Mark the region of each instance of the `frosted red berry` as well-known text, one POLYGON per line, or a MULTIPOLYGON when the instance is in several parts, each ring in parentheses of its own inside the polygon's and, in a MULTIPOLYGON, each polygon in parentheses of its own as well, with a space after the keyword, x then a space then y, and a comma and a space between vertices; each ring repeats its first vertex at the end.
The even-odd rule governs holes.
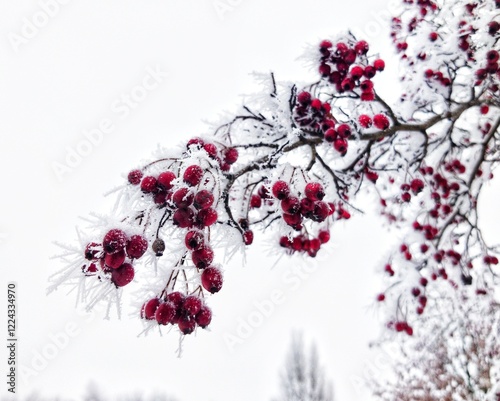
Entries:
POLYGON ((210 191, 206 190, 202 190, 198 192, 197 193, 194 198, 194 204, 195 208, 200 209, 206 209, 211 207, 214 201, 214 197, 212 193, 210 191))
POLYGON ((142 171, 138 170, 133 170, 128 173, 128 182, 133 185, 139 185, 143 176, 143 175, 142 171))
POLYGON ((200 327, 205 328, 211 323, 212 317, 212 313, 210 309, 207 306, 203 305, 201 309, 196 316, 195 319, 196 322, 200 327))
POLYGON ((196 221, 200 226, 201 227, 208 227, 216 223, 217 222, 218 214, 216 210, 212 208, 206 208, 208 209, 203 209, 199 211, 197 217, 196 216, 196 221))
POLYGON ((126 256, 125 252, 123 249, 119 251, 111 254, 106 254, 104 259, 105 265, 113 269, 117 269, 118 268, 124 263, 126 256))
POLYGON ((288 183, 284 182, 286 181, 279 181, 275 182, 272 187, 272 192, 275 197, 280 200, 282 200, 289 196, 290 190, 288 183))
POLYGON ((191 334, 195 330, 196 326, 196 322, 195 322, 194 318, 183 317, 177 322, 180 331, 185 335, 191 334))
POLYGON ((191 230, 186 234, 185 239, 185 243, 186 247, 190 250, 197 250, 201 248, 204 244, 204 236, 202 232, 197 230, 191 230))
POLYGON ((253 208, 260 208, 262 204, 262 199, 259 195, 255 195, 255 194, 251 196, 250 203, 250 207, 253 208))
POLYGON ((358 42, 357 42, 354 47, 355 52, 360 55, 364 55, 368 53, 369 49, 369 46, 367 42, 363 40, 362 40, 358 42))
POLYGON ((103 248, 105 252, 109 254, 117 252, 123 249, 126 245, 127 241, 127 237, 125 233, 121 230, 117 229, 112 229, 104 236, 103 243, 103 248))
POLYGON ((174 225, 179 227, 180 228, 185 228, 192 227, 195 221, 195 216, 193 210, 189 208, 180 208, 175 211, 173 216, 172 221, 174 225))
POLYGON ((228 164, 233 164, 238 160, 239 154, 237 149, 235 148, 226 148, 223 153, 224 157, 224 161, 228 164))
POLYGON ((187 188, 181 188, 174 192, 172 196, 172 200, 175 205, 180 208, 185 208, 189 206, 193 203, 194 197, 194 196, 191 190, 187 188))
POLYGON ((157 183, 159 187, 165 190, 169 190, 172 189, 173 185, 172 186, 172 181, 176 179, 176 177, 174 173, 170 171, 167 171, 162 173, 158 176, 157 183))
POLYGON ((196 296, 192 295, 188 295, 190 296, 185 297, 181 308, 186 315, 193 317, 198 313, 200 312, 202 306, 202 302, 200 298, 196 296))
POLYGON ((214 257, 214 253, 213 251, 209 246, 205 245, 191 254, 193 263, 196 267, 200 269, 204 269, 208 267, 213 261, 214 257))
POLYGON ((203 170, 200 166, 196 165, 192 165, 188 167, 187 167, 183 175, 183 178, 184 182, 190 186, 195 186, 199 184, 200 183, 203 176, 203 170))
POLYGON ((155 314, 155 318, 159 325, 166 325, 172 322, 174 318, 176 313, 176 309, 173 303, 169 302, 160 303, 156 310, 155 314))
POLYGON ((375 127, 381 130, 386 130, 390 125, 389 120, 386 115, 382 114, 376 114, 373 119, 373 124, 374 122, 375 127))
POLYGON ((160 304, 160 300, 157 298, 152 298, 143 305, 141 309, 141 317, 144 319, 151 320, 155 319, 155 314, 157 309, 160 304))
POLYGON ((317 200, 321 200, 324 198, 325 194, 323 186, 320 183, 316 182, 311 182, 307 184, 306 184, 304 192, 307 198, 314 201, 317 200))
POLYGON ((385 68, 385 64, 384 60, 380 59, 376 59, 373 64, 373 67, 378 71, 383 71, 385 68))
POLYGON ((128 263, 124 263, 118 268, 113 270, 111 276, 111 281, 118 287, 122 287, 128 284, 133 280, 134 276, 134 269, 132 265, 128 263))
POLYGON ((254 235, 253 231, 249 230, 243 233, 243 238, 245 245, 250 245, 253 243, 254 235))
POLYGON ((298 94, 297 99, 299 103, 305 106, 309 105, 311 102, 311 94, 308 92, 302 92, 298 94))
POLYGON ((146 251, 148 246, 148 243, 146 239, 140 235, 133 235, 127 243, 126 247, 126 251, 129 258, 135 258, 137 259, 142 257, 146 251))
POLYGON ((363 114, 364 115, 360 115, 358 119, 360 125, 364 128, 369 128, 371 127, 373 122, 370 116, 363 114))
POLYGON ((155 177, 151 176, 147 176, 142 179, 141 184, 141 188, 142 192, 147 193, 152 193, 156 191, 157 189, 157 180, 155 177))
POLYGON ((207 267, 203 272, 201 276, 202 284, 205 290, 206 290, 213 294, 214 293, 219 292, 222 287, 223 281, 222 272, 221 274, 220 270, 214 267, 207 267))
POLYGON ((300 212, 300 201, 297 197, 291 196, 287 198, 282 200, 281 203, 281 207, 284 212, 290 214, 296 214, 300 212))

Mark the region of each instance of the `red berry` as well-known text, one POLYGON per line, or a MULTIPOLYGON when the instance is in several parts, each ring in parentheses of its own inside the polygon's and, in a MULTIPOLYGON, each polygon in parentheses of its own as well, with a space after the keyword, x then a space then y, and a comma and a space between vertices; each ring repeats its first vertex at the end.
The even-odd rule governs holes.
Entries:
POLYGON ((253 231, 249 230, 244 232, 243 237, 245 245, 251 245, 253 242, 254 236, 253 231))
POLYGON ((226 148, 223 153, 224 159, 225 162, 230 165, 235 163, 238 159, 239 155, 238 150, 235 148, 226 148))
POLYGON ((329 242, 330 238, 330 232, 328 231, 322 230, 324 231, 320 231, 318 235, 318 238, 322 244, 329 242))
POLYGON ((276 182, 275 182, 272 188, 272 192, 275 197, 280 200, 287 198, 290 192, 289 184, 284 181, 278 181, 276 182))
POLYGON ((179 227, 180 228, 185 228, 192 227, 194 223, 194 213, 192 209, 188 208, 180 208, 175 211, 173 216, 172 221, 174 225, 179 227))
POLYGON ((367 179, 374 183, 376 183, 379 177, 379 175, 375 172, 367 169, 366 171, 365 169, 365 175, 367 179))
POLYGON ((212 262, 214 257, 214 252, 209 246, 205 245, 199 249, 193 252, 191 256, 192 256, 192 260, 195 266, 200 269, 204 269, 208 267, 212 262))
POLYGON ((335 129, 331 128, 330 128, 325 132, 324 137, 327 142, 334 142, 337 138, 337 133, 335 129))
POLYGON ((289 196, 291 197, 286 198, 281 201, 281 207, 284 212, 290 214, 296 214, 300 212, 300 202, 298 198, 293 196, 289 196))
POLYGON ((218 150, 215 144, 209 143, 205 143, 203 146, 203 148, 212 159, 216 159, 218 154, 218 150))
POLYGON ((200 298, 191 294, 184 299, 182 306, 183 311, 189 316, 193 317, 194 316, 200 312, 202 306, 202 302, 200 298))
POLYGON ((141 188, 142 192, 147 193, 152 193, 156 191, 157 189, 157 180, 155 177, 151 176, 147 176, 142 179, 141 186, 141 188))
POLYGON ((371 66, 366 66, 364 72, 364 76, 369 79, 373 78, 376 74, 376 70, 375 68, 371 66))
POLYGON ((375 99, 375 95, 373 91, 370 90, 370 91, 363 92, 361 95, 361 100, 364 101, 373 101, 375 99))
POLYGON ((314 209, 314 201, 308 198, 302 198, 300 202, 300 213, 305 217, 311 217, 312 213, 314 209))
POLYGON ((210 191, 206 190, 201 190, 195 195, 194 200, 194 204, 195 208, 200 209, 206 209, 211 207, 214 201, 214 197, 212 193, 210 191))
POLYGON ((166 298, 165 298, 167 302, 169 302, 173 304, 176 310, 180 310, 184 301, 185 296, 181 293, 177 291, 167 294, 166 298))
POLYGON ((418 179, 413 179, 410 184, 410 187, 412 191, 415 195, 419 193, 423 190, 425 185, 423 181, 422 180, 417 178, 418 179))
POLYGON ((130 184, 135 185, 139 185, 143 176, 143 173, 139 170, 132 170, 134 171, 130 171, 128 175, 128 180, 130 184))
POLYGON ((263 185, 259 188, 258 193, 258 195, 263 199, 269 199, 270 196, 268 188, 264 185, 263 185))
POLYGON ((190 186, 195 186, 199 184, 200 183, 203 176, 203 170, 200 166, 196 165, 192 165, 188 167, 187 168, 183 174, 183 178, 184 182, 190 186))
POLYGON ((431 32, 429 35, 429 37, 430 41, 435 42, 438 38, 438 33, 436 32, 431 32))
POLYGON ((253 208, 260 208, 262 204, 262 198, 258 195, 252 195, 250 201, 250 207, 253 208))
POLYGON ((373 120, 375 127, 381 130, 386 130, 390 125, 389 120, 386 115, 382 114, 378 114, 374 116, 373 120))
POLYGON ((377 301, 381 302, 385 300, 385 294, 379 294, 377 297, 377 301))
POLYGON ((323 222, 329 215, 329 209, 328 205, 324 202, 320 201, 316 201, 314 205, 314 209, 312 214, 311 219, 316 222, 323 222))
POLYGON ((201 279, 203 287, 212 294, 218 292, 222 288, 223 280, 222 274, 218 268, 212 267, 208 267, 202 272, 201 279))
POLYGON ((169 302, 164 302, 159 305, 156 310, 155 314, 155 318, 159 325, 166 325, 172 322, 174 318, 176 313, 176 309, 173 303, 169 302))
POLYGON ((372 121, 371 117, 370 117, 367 115, 364 114, 359 116, 358 120, 360 124, 363 128, 369 128, 371 127, 373 122, 372 121))
POLYGON ((327 64, 320 64, 318 71, 319 71, 320 75, 324 76, 322 77, 327 77, 330 75, 331 71, 331 67, 327 64))
POLYGON ((384 60, 380 59, 376 59, 373 64, 373 67, 378 71, 383 71, 385 68, 385 64, 384 60))
POLYGON ((203 209, 199 211, 197 216, 196 219, 197 223, 202 227, 207 227, 212 225, 216 223, 217 221, 218 215, 216 210, 212 208, 206 208, 208 209, 203 209))
POLYGON ((126 246, 127 238, 126 234, 122 230, 116 229, 112 229, 104 236, 103 243, 103 248, 106 253, 111 254, 117 252, 121 250, 126 246))
POLYGON ((484 115, 488 114, 489 110, 489 106, 487 105, 481 105, 480 109, 480 113, 484 115))
POLYGON ((305 191, 304 191, 307 198, 313 201, 317 200, 321 200, 323 199, 325 195, 323 187, 320 183, 316 182, 309 182, 305 187, 305 191))
POLYGON ((347 149, 348 145, 346 140, 344 139, 339 138, 334 142, 334 146, 335 150, 341 154, 341 156, 343 156, 347 153, 347 149))
POLYGON ((350 75, 353 80, 358 80, 362 77, 364 73, 364 69, 362 67, 358 66, 353 66, 350 72, 350 75))
POLYGON ((186 234, 185 239, 185 243, 186 247, 190 250, 197 250, 201 248, 204 244, 204 236, 202 232, 197 230, 191 230, 186 234))
POLYGON ((165 191, 160 191, 155 194, 153 199, 155 204, 162 205, 163 205, 166 203, 167 199, 167 196, 171 193, 163 192, 165 191))
POLYGON ((491 36, 494 36, 500 29, 500 23, 499 23, 496 21, 491 21, 488 25, 488 31, 491 36))
POLYGON ((411 200, 411 194, 408 192, 404 192, 401 196, 402 201, 406 203, 410 202, 411 200))
POLYGON ((127 255, 131 258, 139 258, 143 256, 147 249, 148 243, 146 239, 140 235, 133 235, 127 243, 126 248, 127 255))
POLYGON ((371 91, 373 88, 373 83, 371 80, 367 79, 368 80, 365 80, 360 83, 360 87, 363 92, 371 91))
POLYGON ((185 335, 191 334, 195 330, 196 326, 196 323, 194 319, 186 317, 182 317, 178 322, 178 326, 180 331, 185 335))
POLYGON ((350 78, 346 78, 341 82, 341 86, 342 90, 347 91, 351 91, 355 86, 354 80, 350 78))
POLYGON ((342 138, 348 138, 351 136, 352 132, 351 127, 347 124, 340 124, 337 129, 338 135, 342 138))
POLYGON ((128 284, 133 280, 134 276, 134 269, 132 265, 128 263, 124 263, 118 268, 113 270, 111 276, 111 281, 118 287, 122 287, 128 284))
POLYGON ((354 49, 356 53, 362 55, 367 54, 367 53, 369 50, 369 46, 367 42, 363 40, 361 40, 355 44, 354 49))
POLYGON ((189 147, 193 145, 198 145, 196 146, 202 147, 204 144, 204 140, 200 138, 196 137, 191 139, 190 139, 187 144, 187 147, 189 147))
POLYGON ((284 213, 283 215, 283 219, 288 225, 292 227, 296 227, 302 222, 302 218, 300 214, 294 214, 284 213))
POLYGON ((322 106, 322 104, 321 100, 317 99, 313 99, 311 102, 311 108, 315 109, 316 111, 320 111, 322 106))
POLYGON ((195 318, 196 323, 201 327, 204 328, 208 326, 211 322, 212 317, 212 313, 210 309, 206 306, 202 306, 201 310, 198 313, 195 318))
POLYGON ((92 243, 87 244, 84 252, 85 258, 86 259, 90 261, 95 259, 99 257, 101 245, 94 242, 90 242, 92 243))
POLYGON ((176 179, 176 177, 174 173, 170 171, 167 171, 162 173, 158 176, 157 183, 159 187, 165 190, 169 190, 172 189, 173 185, 172 186, 172 181, 176 179))
POLYGON ((323 40, 320 44, 320 49, 330 49, 332 47, 332 43, 328 40, 323 40))
POLYGON ((142 306, 141 311, 141 318, 149 320, 151 320, 155 319, 155 313, 157 309, 160 304, 160 300, 157 298, 153 298, 148 301, 142 306))
POLYGON ((119 251, 112 254, 106 254, 104 260, 105 265, 111 268, 116 269, 120 267, 124 262, 126 257, 125 251, 123 249, 119 251))
POLYGON ((179 208, 186 208, 192 204, 193 202, 194 196, 192 192, 187 188, 181 188, 174 192, 174 193, 172 197, 172 200, 175 205, 179 208))
POLYGON ((302 92, 298 94, 297 99, 299 103, 305 106, 309 105, 311 102, 311 94, 308 92, 302 92))

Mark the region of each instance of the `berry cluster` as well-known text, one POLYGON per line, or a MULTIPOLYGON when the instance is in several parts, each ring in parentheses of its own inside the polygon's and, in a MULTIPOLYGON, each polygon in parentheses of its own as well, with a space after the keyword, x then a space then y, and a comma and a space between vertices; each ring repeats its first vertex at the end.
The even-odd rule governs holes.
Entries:
POLYGON ((177 325, 181 333, 186 334, 191 334, 197 326, 205 328, 210 324, 212 317, 212 312, 204 303, 202 299, 194 295, 190 295, 186 296, 179 292, 171 292, 159 298, 153 298, 144 303, 141 309, 141 318, 149 320, 154 320, 160 325, 169 325, 167 324, 177 325))
POLYGON ((336 90, 340 93, 353 91, 356 87, 361 90, 360 98, 364 101, 373 101, 375 96, 371 79, 379 72, 383 71, 385 67, 385 62, 381 59, 376 59, 373 64, 369 64, 366 55, 369 49, 368 43, 364 41, 360 41, 350 44, 339 42, 334 45, 329 40, 325 40, 320 43, 319 49, 321 56, 319 71, 322 77, 335 85, 336 90), (354 64, 358 61, 358 64, 354 64))
POLYGON ((204 141, 203 139, 195 137, 189 140, 187 144, 187 150, 198 149, 202 149, 208 154, 209 158, 215 160, 218 164, 222 171, 226 172, 230 170, 231 166, 238 160, 239 154, 238 149, 231 147, 218 147, 216 144, 204 141))
POLYGON ((317 253, 320 249, 322 244, 327 243, 330 239, 330 232, 326 230, 321 230, 316 237, 311 237, 305 234, 301 234, 292 238, 283 235, 280 239, 280 246, 285 248, 291 253, 299 252, 303 253, 307 253, 311 257, 315 257, 317 253))
MULTIPOLYGON (((484 80, 488 80, 488 77, 493 78, 495 77, 500 78, 500 74, 498 62, 499 60, 499 52, 493 49, 488 51, 486 55, 486 66, 477 70, 476 75, 477 80, 475 84, 477 86, 482 84, 484 80)), ((498 86, 489 89, 495 89, 494 92, 498 91, 498 86)))
POLYGON ((106 233, 101 243, 90 242, 85 249, 84 256, 90 263, 83 266, 82 270, 85 275, 98 275, 99 279, 103 277, 107 277, 118 287, 122 287, 130 283, 134 277, 134 269, 132 265, 132 260, 141 258, 147 250, 148 244, 147 240, 143 237, 139 235, 135 235, 128 237, 124 231, 117 229, 112 229, 106 233), (130 261, 126 261, 128 257, 130 261))

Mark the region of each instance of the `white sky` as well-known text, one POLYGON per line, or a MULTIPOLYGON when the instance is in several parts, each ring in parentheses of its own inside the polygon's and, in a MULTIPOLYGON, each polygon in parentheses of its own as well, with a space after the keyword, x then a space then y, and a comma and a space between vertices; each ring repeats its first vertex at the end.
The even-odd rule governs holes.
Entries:
MULTIPOLYGON (((390 237, 375 218, 367 217, 336 224, 329 250, 318 255, 314 271, 298 281, 298 287, 284 276, 297 278, 304 266, 284 259, 271 270, 276 259, 258 244, 248 254, 245 268, 238 257, 226 266, 224 290, 209 300, 215 315, 210 331, 201 331, 185 340, 183 358, 176 358, 177 334, 138 336, 142 324, 126 312, 122 320, 102 321, 102 311, 91 317, 75 307, 75 296, 61 291, 46 297, 47 278, 59 265, 49 257, 57 252, 51 241, 73 241, 78 218, 92 211, 105 212, 110 202, 101 195, 122 181, 122 175, 150 156, 158 143, 169 145, 206 131, 203 121, 216 119, 222 111, 233 109, 241 100, 239 95, 257 90, 249 73, 275 71, 277 79, 307 81, 314 77, 297 58, 306 44, 316 42, 349 27, 373 44, 385 59, 393 55, 379 16, 388 14, 386 0, 322 1, 206 0, 193 2, 110 0, 67 1, 16 53, 9 42, 8 33, 20 34, 26 17, 30 21, 40 9, 38 1, 0 1, 0 167, 4 185, 1 198, 0 251, 2 256, 1 299, 5 299, 7 281, 18 282, 18 362, 37 374, 17 376, 20 397, 34 392, 75 398, 83 393, 89 381, 97 383, 107 394, 125 394, 132 391, 163 392, 181 400, 268 400, 278 392, 278 379, 293 329, 303 330, 307 341, 315 341, 339 401, 368 399, 358 392, 355 378, 372 371, 377 375, 385 372, 379 356, 375 370, 370 367, 367 343, 377 337, 378 325, 372 301, 380 287, 375 268, 387 250, 390 237), (70 148, 75 149, 85 137, 82 131, 97 128, 103 119, 113 120, 114 128, 75 168, 59 180, 52 168, 53 162, 63 162, 70 148), (239 324, 257 310, 254 303, 268 299, 275 289, 282 291, 284 300, 243 342, 230 350, 224 340, 225 333, 235 334, 239 324), (125 118, 111 106, 144 80, 148 68, 159 68, 168 75, 125 118), (78 332, 56 350, 53 358, 41 366, 35 355, 55 349, 53 335, 66 331, 68 323, 78 332), (227 5, 223 16, 217 13, 215 5, 227 5)), ((395 70, 388 69, 385 80, 388 93, 393 85, 395 70)), ((483 201, 495 219, 491 195, 483 201)), ((1 354, 2 378, 6 369, 4 345, 1 354)), ((7 394, 3 384, 0 398, 7 394)), ((0 309, 5 317, 5 301, 0 309)))

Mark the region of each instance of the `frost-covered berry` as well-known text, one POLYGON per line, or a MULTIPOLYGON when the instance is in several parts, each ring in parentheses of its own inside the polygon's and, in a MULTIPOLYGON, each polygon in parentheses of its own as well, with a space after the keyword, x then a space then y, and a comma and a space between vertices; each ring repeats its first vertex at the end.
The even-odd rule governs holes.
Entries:
POLYGON ((124 262, 126 257, 125 251, 123 249, 119 251, 111 254, 106 254, 104 260, 105 265, 111 268, 116 269, 120 267, 124 262))
POLYGON ((373 122, 372 121, 371 117, 365 114, 363 114, 359 116, 358 120, 360 125, 364 128, 369 128, 371 127, 373 122))
POLYGON ((216 223, 217 221, 218 215, 216 210, 212 208, 206 208, 208 209, 203 209, 199 211, 196 218, 196 222, 202 227, 208 227, 216 223))
POLYGON ((324 202, 320 201, 316 201, 314 205, 314 208, 311 217, 312 220, 316 222, 322 222, 328 217, 329 213, 329 209, 328 205, 324 202))
POLYGON ((336 130, 332 128, 330 128, 325 132, 324 137, 324 139, 328 142, 333 142, 337 139, 337 135, 338 135, 336 130))
POLYGON ((190 189, 186 188, 181 188, 179 189, 173 193, 172 198, 173 203, 179 208, 186 208, 190 206, 193 202, 194 198, 194 196, 190 189))
POLYGON ((260 208, 262 204, 262 198, 258 195, 253 194, 250 200, 250 207, 253 208, 260 208))
POLYGON ((294 214, 284 213, 283 215, 283 219, 289 226, 294 227, 298 226, 302 221, 302 219, 300 215, 298 214, 294 214))
POLYGON ((187 144, 187 147, 193 146, 197 146, 202 147, 204 144, 205 143, 204 140, 198 137, 193 137, 195 138, 190 139, 187 144))
POLYGON ((206 151, 210 158, 215 159, 216 159, 218 154, 218 150, 215 144, 210 143, 206 143, 203 145, 203 149, 206 151))
POLYGON ((373 119, 373 124, 374 122, 375 127, 381 130, 386 130, 390 125, 389 120, 386 115, 382 114, 376 114, 373 119))
POLYGON ((330 238, 330 232, 325 230, 323 230, 319 232, 318 237, 319 241, 323 244, 329 242, 330 238))
POLYGON ((342 138, 348 138, 351 136, 352 132, 351 127, 347 124, 342 124, 338 126, 337 131, 338 135, 342 138))
POLYGON ((296 214, 300 212, 300 201, 297 197, 291 196, 287 198, 282 200, 281 202, 281 206, 282 210, 286 213, 292 214, 296 214))
POLYGON ((223 153, 225 162, 230 165, 235 163, 238 159, 239 155, 238 150, 235 148, 226 148, 223 153))
POLYGON ((410 184, 410 187, 412 191, 415 195, 419 193, 423 190, 425 186, 424 182, 420 179, 416 178, 417 179, 413 179, 410 184))
POLYGON ((500 29, 500 23, 499 23, 496 21, 491 21, 488 25, 488 31, 490 35, 494 36, 500 29))
POLYGON ((175 307, 176 310, 180 310, 184 301, 185 295, 180 292, 176 291, 168 294, 165 298, 166 302, 171 302, 175 307))
POLYGON ((143 176, 143 175, 142 171, 138 170, 133 170, 128 173, 128 177, 127 177, 130 184, 135 185, 139 185, 143 176))
POLYGON ((159 187, 165 190, 169 190, 172 189, 173 185, 172 186, 172 181, 176 179, 176 177, 174 173, 170 171, 166 171, 164 172, 163 172, 158 176, 157 183, 159 187))
POLYGON ((101 252, 100 247, 101 249, 101 245, 94 242, 90 242, 92 243, 87 244, 84 253, 85 259, 89 260, 89 261, 93 260, 97 258, 101 252))
POLYGON ((245 245, 251 245, 253 242, 254 236, 253 231, 249 230, 248 230, 243 233, 243 238, 245 245))
POLYGON ((166 325, 172 322, 174 318, 176 313, 176 309, 174 304, 170 302, 166 302, 159 304, 159 305, 156 310, 155 314, 155 318, 159 325, 166 325))
POLYGON ((222 274, 220 270, 214 267, 207 267, 203 272, 201 276, 202 284, 205 290, 206 290, 213 294, 214 293, 219 292, 222 287, 223 283, 223 278, 222 274))
POLYGON ((195 186, 199 184, 200 183, 203 176, 203 170, 200 166, 196 165, 192 165, 188 167, 187 167, 183 175, 183 178, 184 182, 190 186, 195 186))
POLYGON ((126 247, 126 251, 129 258, 135 258, 137 259, 143 256, 147 249, 148 243, 146 239, 140 235, 133 235, 127 243, 126 247))
POLYGON ((214 201, 214 197, 212 193, 210 191, 206 190, 201 190, 195 195, 194 200, 194 204, 195 208, 200 209, 206 209, 211 207, 214 201))
POLYGON ((275 197, 280 200, 282 200, 289 196, 290 190, 288 183, 284 182, 286 181, 279 181, 275 182, 272 188, 272 192, 275 197))
POLYGON ((205 245, 199 249, 193 252, 191 256, 192 256, 192 260, 194 265, 199 269, 204 269, 208 267, 212 262, 214 258, 214 252, 209 246, 205 245))
POLYGON ((201 248, 203 246, 204 242, 204 236, 202 232, 197 230, 191 230, 186 234, 185 239, 185 243, 186 247, 190 250, 197 250, 201 248))
POLYGON ((182 308, 185 314, 189 316, 194 316, 198 313, 200 312, 202 306, 202 302, 200 298, 191 294, 184 299, 183 305, 182 303, 182 308))
POLYGON ((127 241, 127 237, 125 233, 121 230, 117 229, 112 229, 104 236, 103 243, 103 248, 106 253, 111 254, 119 251, 123 249, 126 245, 127 241))
POLYGON ((359 80, 362 76, 363 78, 364 70, 362 67, 358 66, 353 66, 350 72, 350 75, 351 79, 355 80, 359 80))
POLYGON ((189 208, 180 208, 175 211, 173 216, 172 221, 174 225, 179 227, 180 228, 185 228, 192 227, 195 221, 195 216, 193 210, 189 208))
POLYGON ((313 201, 317 200, 321 200, 324 198, 325 194, 323 186, 320 183, 316 182, 309 182, 305 187, 304 193, 307 198, 313 201))
POLYGON ((155 177, 151 176, 147 176, 142 179, 141 184, 141 188, 142 192, 147 193, 152 193, 156 191, 157 189, 157 180, 155 177))
POLYGON ((111 281, 118 287, 122 287, 128 284, 133 280, 134 276, 134 269, 132 265, 128 263, 123 263, 119 268, 112 270, 111 281))
POLYGON ((212 315, 211 309, 204 305, 203 305, 198 313, 195 318, 196 323, 200 326, 200 327, 205 328, 211 323, 212 315))
POLYGON ((155 314, 157 309, 160 304, 160 300, 157 298, 152 298, 143 305, 141 309, 141 318, 149 320, 151 320, 155 319, 155 314))
POLYGON ((348 145, 346 140, 341 138, 338 138, 334 143, 334 149, 338 152, 343 156, 347 153, 347 149, 348 145))
POLYGON ((435 42, 438 38, 438 33, 433 31, 429 35, 429 40, 433 42, 435 42))
POLYGON ((312 99, 311 98, 311 94, 308 92, 304 92, 306 91, 299 93, 297 97, 297 101, 302 105, 306 106, 310 104, 312 99))
POLYGON ((191 334, 195 330, 196 326, 196 323, 194 319, 195 318, 183 317, 177 322, 180 331, 185 335, 191 334))

